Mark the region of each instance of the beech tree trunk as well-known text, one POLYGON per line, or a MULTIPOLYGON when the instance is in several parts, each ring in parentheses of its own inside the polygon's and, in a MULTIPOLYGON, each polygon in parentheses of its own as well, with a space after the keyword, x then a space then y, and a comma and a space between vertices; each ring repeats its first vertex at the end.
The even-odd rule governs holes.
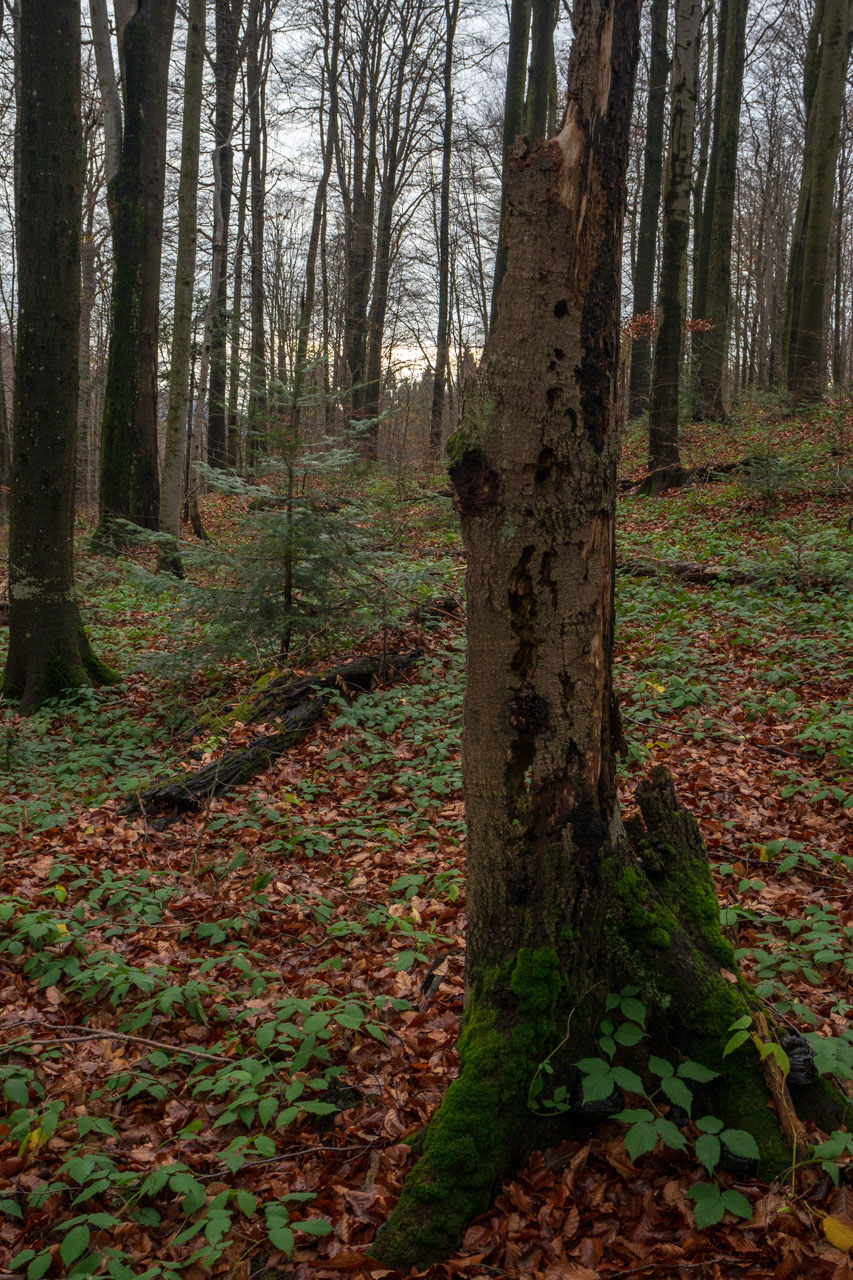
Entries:
POLYGON ((262 12, 263 0, 249 0, 246 73, 249 123, 249 176, 250 180, 249 217, 251 230, 250 253, 250 287, 251 335, 247 451, 247 464, 252 468, 266 443, 268 425, 267 368, 265 326, 264 238, 265 218, 266 139, 265 105, 266 59, 265 37, 267 32, 266 13, 262 12))
POLYGON ((180 554, 177 544, 180 536, 180 517, 187 441, 186 420, 189 402, 189 382, 193 321, 193 298, 196 264, 198 183, 206 17, 205 0, 189 0, 184 77, 184 108, 178 206, 179 219, 169 394, 161 492, 160 529, 174 539, 175 547, 161 562, 182 577, 180 554))
POLYGON ((710 211, 707 199, 703 220, 703 234, 707 248, 707 285, 701 317, 714 325, 702 335, 699 345, 699 363, 698 378, 701 416, 721 418, 725 416, 725 381, 728 363, 731 314, 731 263, 737 157, 743 84, 748 0, 722 0, 719 19, 718 72, 717 98, 709 176, 710 211))
MULTIPOLYGON (((299 441, 301 402, 305 380, 311 325, 315 303, 317 262, 328 187, 333 162, 338 113, 330 106, 326 123, 326 131, 322 157, 323 165, 315 196, 306 262, 305 279, 301 302, 290 404, 289 428, 292 448, 299 441)), ((324 32, 326 43, 324 58, 324 86, 333 104, 336 100, 341 36, 341 0, 332 0, 332 13, 329 12, 329 1, 324 2, 324 32)))
POLYGON ((169 63, 177 0, 142 0, 119 34, 123 73, 124 125, 119 169, 108 190, 113 232, 114 269, 111 301, 110 340, 102 432, 99 538, 110 541, 114 535, 110 527, 116 516, 150 529, 158 528, 159 508, 157 361, 169 63))
POLYGON ((26 713, 68 689, 115 679, 94 655, 83 630, 75 592, 73 535, 78 395, 83 159, 81 117, 80 7, 78 0, 26 0, 20 11, 20 112, 18 258, 19 276, 17 342, 14 396, 14 430, 9 538, 9 646, 2 686, 3 697, 18 700, 26 713))
POLYGON ((530 46, 530 63, 525 110, 525 131, 529 140, 534 141, 548 136, 549 122, 554 105, 552 87, 552 70, 554 66, 554 33, 559 14, 559 7, 554 0, 532 0, 530 46))
MULTIPOLYGON (((640 218, 637 239, 637 261, 634 283, 633 311, 635 315, 645 315, 654 306, 655 267, 663 167, 665 105, 669 63, 667 28, 670 0, 653 0, 651 7, 651 42, 646 133, 640 218)), ((636 417, 645 412, 649 400, 652 354, 650 337, 637 337, 632 344, 629 392, 629 417, 636 417)))
POLYGON ((226 340, 228 328, 227 304, 228 298, 228 251, 230 220, 234 180, 234 158, 233 135, 235 87, 241 59, 240 30, 245 0, 215 0, 216 42, 214 65, 215 100, 214 127, 218 180, 214 197, 217 203, 215 211, 219 232, 213 249, 222 259, 218 273, 219 282, 210 359, 210 387, 208 423, 208 459, 211 467, 222 468, 233 464, 228 455, 226 423, 226 340))
POLYGON ((506 246, 505 227, 507 212, 507 174, 508 150, 521 132, 524 115, 525 90, 531 18, 531 0, 512 0, 510 15, 509 40, 502 143, 504 160, 499 227, 492 291, 490 324, 494 324, 497 310, 499 291, 506 269, 507 250, 506 246))
POLYGON ((826 357, 824 336, 830 247, 836 173, 840 142, 840 129, 853 24, 853 3, 849 0, 826 0, 816 8, 809 43, 812 56, 807 62, 805 91, 807 123, 801 184, 789 264, 786 301, 787 376, 789 392, 796 402, 819 400, 826 385, 826 357))
POLYGON ((238 204, 237 230, 234 261, 234 278, 232 302, 228 396, 228 466, 237 469, 240 463, 241 439, 239 401, 241 388, 241 353, 243 322, 242 310, 243 302, 243 278, 246 236, 246 218, 248 195, 249 151, 245 150, 243 157, 238 204))
POLYGON ((121 155, 122 125, 121 102, 113 61, 107 0, 90 0, 90 19, 99 86, 103 107, 104 139, 104 179, 109 184, 117 174, 121 155))
POLYGON ((702 16, 702 0, 677 0, 672 74, 669 170, 664 209, 661 273, 658 297, 658 322, 653 361, 649 410, 649 470, 678 463, 679 394, 686 302, 686 280, 690 222, 691 185, 702 16))
MULTIPOLYGON (((372 421, 362 440, 362 449, 366 457, 374 459, 378 456, 379 417, 381 405, 383 351, 392 255, 393 218, 399 190, 400 167, 410 142, 409 131, 404 125, 401 133, 407 67, 418 32, 418 13, 409 20, 406 13, 396 34, 398 39, 397 62, 384 125, 384 151, 380 183, 374 257, 374 270, 370 304, 367 319, 364 384, 361 402, 362 417, 372 421)), ((406 113, 412 121, 411 109, 406 113)))
MULTIPOLYGON (((643 817, 624 827, 617 804, 615 758, 618 730, 612 687, 615 492, 620 430, 617 389, 622 225, 633 84, 638 48, 639 0, 577 0, 567 115, 557 140, 515 146, 508 167, 507 265, 498 312, 477 373, 468 379, 461 427, 450 439, 451 471, 467 555, 468 649, 463 738, 468 845, 467 999, 460 1043, 461 1069, 426 1131, 422 1153, 372 1251, 385 1267, 423 1269, 457 1246, 468 1218, 487 1210, 496 1185, 543 1133, 527 1105, 530 1085, 545 1058, 572 1095, 579 1073, 573 1065, 591 1051, 605 995, 629 983, 642 994, 653 1050, 698 1060, 719 1074, 700 1101, 704 1109, 753 1133, 762 1152, 761 1172, 778 1172, 789 1158, 767 1099, 758 1053, 749 1045, 732 1059, 722 1056, 730 1025, 750 1009, 748 987, 720 972, 735 969, 734 953, 719 931, 719 911, 699 830, 693 818, 678 807, 669 773, 658 769, 638 793, 643 817)), ((567 1132, 589 1122, 588 1116, 567 1113, 567 1132)))
POLYGON ((442 164, 439 206, 438 245, 438 314, 436 340, 436 357, 434 370, 429 433, 429 451, 434 460, 440 452, 450 347, 451 322, 450 305, 450 209, 453 132, 453 62, 455 38, 459 12, 459 0, 444 0, 445 40, 443 78, 444 115, 442 129, 442 164))

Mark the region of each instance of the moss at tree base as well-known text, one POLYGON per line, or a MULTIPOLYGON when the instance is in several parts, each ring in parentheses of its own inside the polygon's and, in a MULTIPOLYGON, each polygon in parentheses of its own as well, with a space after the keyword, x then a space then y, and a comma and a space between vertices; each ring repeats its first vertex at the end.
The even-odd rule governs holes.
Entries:
POLYGON ((51 699, 58 698, 76 689, 117 683, 121 677, 95 655, 77 613, 77 605, 72 604, 70 618, 61 618, 54 627, 40 615, 42 611, 33 610, 33 623, 21 641, 16 634, 10 650, 0 692, 4 700, 18 701, 21 714, 30 714, 51 699))
MULTIPOLYGON (((458 1248, 466 1223, 489 1207, 497 1187, 532 1149, 566 1137, 585 1137, 591 1117, 573 1110, 545 1124, 528 1107, 529 1087, 541 1063, 553 1053, 554 1082, 572 1085, 577 1075, 571 1065, 586 1055, 598 1056, 596 1030, 603 1007, 603 993, 631 985, 646 1008, 648 1039, 616 1060, 643 1074, 647 1051, 675 1063, 691 1059, 719 1074, 710 1084, 692 1084, 695 1115, 714 1114, 729 1128, 746 1130, 755 1138, 760 1154, 758 1174, 769 1181, 789 1166, 792 1158, 771 1103, 758 1052, 751 1040, 724 1057, 733 1023, 758 1009, 758 1002, 737 972, 733 950, 719 928, 719 909, 696 820, 678 807, 669 773, 657 769, 637 793, 644 820, 631 828, 634 850, 617 848, 601 867, 601 890, 609 904, 597 953, 568 926, 558 931, 556 947, 520 951, 509 962, 476 979, 466 1009, 460 1041, 461 1070, 427 1129, 420 1158, 408 1176, 399 1203, 373 1245, 372 1256, 399 1269, 428 1266, 458 1248), (587 957, 582 996, 575 995, 579 955, 587 957), (559 1047, 570 1020, 571 1039, 559 1047)), ((824 1129, 836 1128, 849 1110, 847 1099, 822 1081, 810 1088, 808 1111, 794 1098, 805 1116, 813 1104, 824 1129)))
POLYGON ((469 999, 460 1040, 461 1072, 449 1089, 426 1134, 421 1158, 407 1179, 401 1199, 370 1252, 383 1263, 402 1269, 426 1266, 458 1247, 466 1222, 489 1207, 496 1184, 509 1173, 528 1147, 525 1138, 532 1119, 527 1103, 529 1084, 544 1054, 559 1036, 556 1010, 565 988, 556 952, 548 947, 536 952, 522 950, 511 964, 480 983, 469 999))

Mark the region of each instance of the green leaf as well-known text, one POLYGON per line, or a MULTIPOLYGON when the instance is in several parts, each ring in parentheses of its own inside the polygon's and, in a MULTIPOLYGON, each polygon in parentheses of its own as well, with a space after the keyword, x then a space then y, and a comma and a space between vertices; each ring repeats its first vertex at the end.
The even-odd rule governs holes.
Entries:
POLYGON ((614 1038, 619 1045, 630 1047, 635 1045, 642 1039, 644 1034, 642 1030, 634 1023, 622 1023, 614 1033, 614 1038))
POLYGON ((293 1248, 295 1241, 293 1232, 289 1227, 283 1226, 276 1226, 270 1228, 268 1232, 268 1237, 273 1246, 285 1253, 289 1255, 293 1248))
POLYGON ((261 1125, 265 1127, 277 1112, 279 1107, 279 1099, 272 1095, 262 1099, 258 1105, 258 1118, 261 1125))
POLYGON ((632 1124, 638 1121, 652 1121, 654 1117, 652 1112, 644 1108, 638 1108, 634 1109, 625 1109, 611 1117, 617 1121, 628 1124, 632 1124))
POLYGON ((651 1071, 658 1076, 662 1078, 668 1078, 674 1076, 674 1069, 671 1063, 650 1054, 648 1066, 651 1071))
POLYGON ((611 1036, 607 1035, 601 1037, 598 1042, 601 1049, 612 1059, 616 1049, 616 1042, 611 1036))
POLYGON ((718 1188, 715 1184, 699 1183, 691 1187, 688 1193, 690 1198, 694 1200, 694 1214, 697 1228, 701 1230, 717 1223, 723 1218, 725 1211, 718 1188))
POLYGON ((610 1067, 606 1060, 599 1058, 587 1058, 577 1061, 576 1066, 583 1072, 592 1075, 596 1075, 610 1072, 610 1067))
POLYGON ((676 1125, 671 1121, 665 1118, 660 1118, 655 1121, 655 1128, 658 1134, 665 1144, 672 1149, 681 1150, 685 1148, 686 1144, 686 1140, 676 1125))
POLYGON ((333 1229, 331 1223, 325 1219, 318 1218, 309 1220, 296 1221, 292 1223, 293 1230, 300 1230, 312 1236, 324 1236, 330 1234, 333 1229))
POLYGON ((264 1024, 257 1029, 255 1037, 257 1045, 261 1050, 265 1050, 269 1048, 275 1039, 276 1035, 277 1027, 275 1023, 269 1022, 264 1024))
POLYGON ((51 1268, 53 1259, 51 1252, 48 1250, 42 1252, 31 1262, 27 1272, 27 1280, 41 1280, 51 1268))
POLYGON ((88 1227, 82 1224, 75 1227, 67 1234, 60 1247, 60 1256, 66 1267, 82 1255, 88 1247, 90 1235, 88 1227))
POLYGON ((719 1140, 716 1136, 709 1134, 703 1134, 696 1141, 695 1148, 697 1157, 707 1170, 711 1175, 719 1162, 721 1151, 721 1145, 719 1140))
POLYGON ((731 1037, 724 1048, 723 1055, 725 1057, 736 1050, 747 1041, 749 1037, 749 1033, 744 1030, 738 1030, 731 1037))
POLYGON ((12 1199, 4 1198, 0 1200, 0 1212, 12 1217, 23 1219, 23 1211, 16 1201, 12 1199))
POLYGON ((254 1146, 261 1156, 268 1158, 274 1158, 277 1151, 276 1145, 271 1138, 265 1135, 259 1135, 254 1138, 254 1146))
POLYGON ((702 1117, 696 1121, 697 1128, 706 1133, 713 1134, 718 1134, 722 1130, 724 1126, 722 1121, 716 1117, 710 1115, 702 1117))
POLYGON ((613 1068, 612 1075, 617 1085, 624 1090, 645 1096, 645 1090, 641 1079, 635 1072, 623 1067, 617 1066, 613 1068))
POLYGON ((86 1220, 88 1225, 104 1230, 121 1225, 122 1221, 121 1219, 109 1213, 103 1212, 99 1213, 86 1214, 86 1220))
POLYGON ((135 1280, 136 1274, 134 1271, 119 1260, 114 1258, 109 1261, 108 1266, 108 1271, 112 1280, 135 1280))
MULTIPOLYGON (((729 1030, 734 1031, 750 1028, 752 1021, 752 1016, 747 1013, 730 1025, 729 1030)), ((699 1184, 703 1186, 708 1184, 699 1184)))
POLYGON ((299 1110, 298 1106, 292 1105, 283 1109, 278 1115, 276 1119, 276 1130, 286 1127, 298 1116, 299 1110))
POLYGON ((747 1198, 741 1193, 733 1189, 728 1189, 722 1192, 721 1201, 726 1210, 746 1220, 751 1220, 753 1216, 752 1208, 747 1198))
POLYGON ((587 1102, 604 1100, 611 1095, 615 1082, 612 1074, 608 1072, 605 1074, 585 1077, 582 1083, 583 1100, 587 1102))
POLYGON ((677 1106, 681 1107, 690 1114, 692 1107, 693 1097, 692 1092, 684 1082, 678 1076, 662 1080, 662 1089, 670 1101, 677 1106))
POLYGON ((639 1001, 631 997, 621 1000, 621 1011, 624 1017, 642 1026, 645 1025, 646 1010, 644 1005, 639 1001))
POLYGON ((720 1136, 727 1149, 735 1156, 748 1159, 759 1159, 759 1150, 755 1139, 749 1132, 736 1129, 724 1129, 720 1136))
POLYGON ((235 1200, 238 1207, 245 1217, 253 1217, 257 1210, 257 1198, 250 1193, 244 1190, 238 1190, 235 1195, 235 1200))
POLYGON ((680 1064, 677 1070, 677 1074, 683 1078, 705 1083, 717 1078, 719 1074, 701 1064, 689 1061, 680 1064))
POLYGON ((4 1082, 4 1094, 9 1101, 17 1103, 23 1106, 27 1105, 29 1101, 29 1087, 26 1081, 21 1077, 11 1077, 4 1082))
POLYGON ((653 1150, 657 1141, 658 1135, 654 1124, 644 1121, 639 1121, 630 1127, 625 1136, 625 1144, 630 1158, 633 1164, 641 1156, 653 1150))

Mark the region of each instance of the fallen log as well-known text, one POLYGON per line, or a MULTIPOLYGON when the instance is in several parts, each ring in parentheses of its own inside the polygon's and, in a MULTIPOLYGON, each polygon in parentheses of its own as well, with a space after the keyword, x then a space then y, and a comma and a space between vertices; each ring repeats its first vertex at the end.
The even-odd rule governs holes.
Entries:
MULTIPOLYGON (((743 458, 731 463, 711 464, 690 468, 677 464, 673 464, 653 470, 634 484, 630 490, 641 496, 655 496, 674 488, 681 488, 696 484, 706 484, 729 479, 734 475, 748 473, 751 468, 761 465, 764 459, 757 455, 743 458)), ((619 481, 620 488, 624 491, 627 487, 624 481, 619 481)))
POLYGON ((289 713, 303 702, 326 691, 340 689, 345 692, 367 692, 379 681, 393 682, 413 668, 424 657, 421 649, 403 653, 389 653, 382 655, 364 655, 322 673, 316 673, 303 677, 281 676, 272 681, 250 700, 246 723, 267 723, 280 717, 285 719, 289 713))
POLYGON ((618 561, 616 566, 624 575, 632 577, 655 577, 663 575, 675 576, 686 582, 706 586, 716 585, 729 582, 740 583, 749 583, 758 581, 767 575, 759 572, 696 562, 647 558, 638 558, 618 561))
POLYGON ((677 577, 682 581, 696 585, 709 587, 723 584, 790 583, 802 589, 816 589, 827 590, 849 584, 849 578, 823 576, 795 570, 786 571, 777 567, 736 568, 731 566, 707 564, 689 561, 659 559, 648 557, 638 557, 617 561, 617 569, 628 577, 655 577, 665 575, 677 577))
POLYGON ((247 723, 280 722, 281 728, 275 732, 261 736, 248 746, 231 751, 200 769, 180 774, 137 795, 125 807, 124 813, 157 817, 159 827, 203 806, 209 800, 245 783, 267 770, 278 757, 301 740, 319 719, 330 694, 337 689, 353 693, 367 693, 379 680, 392 682, 410 670, 423 656, 419 649, 408 653, 361 657, 323 673, 290 679, 282 677, 271 682, 251 703, 247 723))

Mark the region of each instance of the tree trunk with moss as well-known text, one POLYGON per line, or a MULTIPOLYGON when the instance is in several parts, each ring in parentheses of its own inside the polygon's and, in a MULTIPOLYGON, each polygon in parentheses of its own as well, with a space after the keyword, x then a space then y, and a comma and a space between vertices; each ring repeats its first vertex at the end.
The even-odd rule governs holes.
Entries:
POLYGON ((99 539, 112 540, 112 522, 117 518, 156 530, 159 521, 158 420, 157 374, 160 276, 164 206, 168 77, 176 0, 142 0, 120 33, 124 122, 120 165, 108 193, 112 221, 114 266, 110 318, 110 338, 102 432, 99 539))
POLYGON ((805 402, 818 400, 825 389, 827 366, 824 336, 830 241, 834 207, 834 196, 847 70, 853 26, 853 3, 849 0, 826 0, 816 8, 809 40, 804 89, 807 123, 801 184, 788 270, 785 328, 788 389, 795 401, 805 402))
POLYGON ((669 170, 664 208, 660 282, 658 296, 658 321, 652 371, 649 411, 649 470, 678 464, 680 460, 678 439, 680 379, 686 304, 687 262, 690 227, 691 180, 694 144, 702 11, 701 0, 678 0, 673 54, 669 170))
MULTIPOLYGON (((468 652, 463 741, 468 840, 467 1000, 460 1042, 461 1070, 425 1133, 423 1151, 371 1252, 386 1266, 424 1268, 458 1246, 467 1220, 487 1209, 497 1186, 533 1146, 558 1137, 554 1125, 538 1130, 528 1103, 530 1087, 546 1057, 571 1095, 580 1076, 573 1064, 594 1050, 596 1026, 606 995, 630 983, 641 992, 654 1053, 699 1061, 721 1076, 703 1091, 702 1106, 758 1139, 764 1174, 785 1166, 788 1155, 767 1099, 758 1053, 749 1044, 739 1056, 722 1057, 731 1024, 751 1010, 747 986, 721 972, 735 969, 734 953, 720 932, 718 907, 698 826, 677 804, 670 776, 660 769, 640 793, 643 817, 625 830, 617 803, 615 757, 619 732, 612 687, 615 490, 620 428, 617 390, 621 247, 627 149, 639 22, 639 0, 582 0, 576 6, 568 111, 558 139, 532 147, 517 143, 508 166, 507 266, 498 313, 476 375, 467 382, 461 428, 450 440, 451 468, 467 554, 468 652)), ((588 1113, 569 1113, 560 1135, 590 1126, 588 1113)))
POLYGON ((70 688, 107 682, 115 677, 94 656, 82 626, 75 592, 73 534, 79 369, 80 271, 83 163, 80 96, 80 7, 76 0, 26 0, 20 15, 20 99, 21 105, 18 244, 19 302, 14 399, 14 431, 9 540, 9 647, 2 687, 3 697, 19 700, 24 712, 70 688))
MULTIPOLYGON (((637 239, 637 260, 634 285, 633 310, 635 315, 644 315, 652 309, 654 300, 655 267, 663 166, 666 89, 669 72, 668 31, 669 0, 653 0, 651 7, 651 44, 649 66, 647 118, 640 217, 637 239)), ((629 417, 640 416, 648 406, 651 379, 652 347, 650 337, 642 336, 634 340, 631 352, 629 403, 629 417)))

